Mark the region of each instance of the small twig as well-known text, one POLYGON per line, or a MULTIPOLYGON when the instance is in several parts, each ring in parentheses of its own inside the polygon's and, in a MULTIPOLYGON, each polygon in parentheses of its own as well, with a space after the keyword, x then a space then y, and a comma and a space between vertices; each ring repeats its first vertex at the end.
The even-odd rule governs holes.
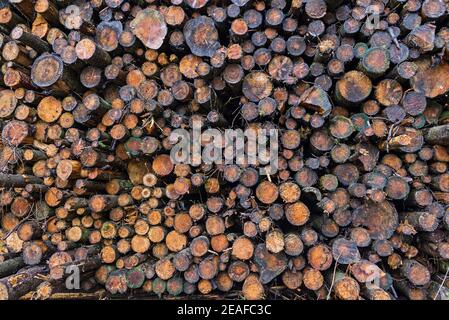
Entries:
POLYGON ((398 122, 393 123, 390 128, 389 131, 386 142, 386 152, 389 153, 389 142, 392 137, 393 133, 393 129, 394 129, 396 125, 400 123, 400 121, 396 121, 398 122))
POLYGON ((445 275, 433 299, 434 300, 436 300, 443 286, 443 285, 445 282, 449 272, 449 268, 447 268, 445 275))
POLYGON ((209 249, 208 252, 210 253, 218 256, 218 253, 214 251, 209 249))
POLYGON ((327 295, 326 300, 329 300, 330 298, 330 297, 333 287, 335 279, 336 271, 338 263, 338 261, 342 253, 340 253, 335 262, 335 264, 333 272, 332 280, 331 285, 329 289, 329 291, 327 295))
POLYGON ((396 37, 393 32, 392 28, 390 27, 388 27, 388 31, 391 37, 392 38, 394 43, 399 50, 400 50, 400 46, 398 41, 396 37))

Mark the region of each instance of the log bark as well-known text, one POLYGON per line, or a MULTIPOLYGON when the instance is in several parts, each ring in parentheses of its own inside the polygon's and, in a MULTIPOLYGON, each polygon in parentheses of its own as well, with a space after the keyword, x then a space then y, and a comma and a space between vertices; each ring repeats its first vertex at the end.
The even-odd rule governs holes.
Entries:
POLYGON ((350 1, 310 0, 211 1, 207 0, 135 1, 0 0, 0 45, 2 60, 0 83, 0 253, 0 299, 52 299, 97 297, 107 291, 108 297, 136 297, 147 296, 187 298, 206 297, 261 299, 267 298, 363 300, 446 299, 449 219, 449 113, 446 100, 449 93, 449 41, 447 0, 350 1), (82 294, 69 294, 64 288, 66 267, 81 267, 82 294))

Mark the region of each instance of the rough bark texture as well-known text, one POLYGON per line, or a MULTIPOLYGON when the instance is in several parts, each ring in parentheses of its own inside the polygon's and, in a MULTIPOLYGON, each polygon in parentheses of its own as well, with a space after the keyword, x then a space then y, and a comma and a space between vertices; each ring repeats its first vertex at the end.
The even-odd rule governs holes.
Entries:
POLYGON ((283 0, 74 0, 1 0, 0 5, 0 299, 46 299, 157 296, 244 298, 373 300, 414 299, 447 299, 449 255, 449 55, 448 0, 377 1, 283 0), (68 291, 64 281, 75 266, 80 269, 82 291, 68 291), (177 129, 193 130, 197 126, 200 132, 188 150, 179 147, 188 138, 177 129), (245 138, 235 131, 232 145, 226 128, 245 131, 245 138))

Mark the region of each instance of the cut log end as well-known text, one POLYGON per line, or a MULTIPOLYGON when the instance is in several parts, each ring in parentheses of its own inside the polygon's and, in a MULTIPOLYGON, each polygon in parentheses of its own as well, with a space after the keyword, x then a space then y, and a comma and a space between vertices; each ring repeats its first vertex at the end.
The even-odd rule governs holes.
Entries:
POLYGON ((63 63, 60 58, 54 55, 44 54, 35 60, 32 69, 31 74, 31 78, 34 84, 41 87, 48 87, 56 83, 62 76, 64 67, 63 68, 63 63))

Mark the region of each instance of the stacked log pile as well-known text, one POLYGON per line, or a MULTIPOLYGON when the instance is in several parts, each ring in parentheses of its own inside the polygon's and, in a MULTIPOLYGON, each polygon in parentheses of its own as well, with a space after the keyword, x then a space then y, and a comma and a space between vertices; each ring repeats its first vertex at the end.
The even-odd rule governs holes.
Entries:
POLYGON ((1 53, 0 106, 1 149, 0 156, 0 299, 40 299, 112 296, 188 296, 197 295, 252 299, 449 299, 449 13, 449 2, 442 0, 119 0, 0 0, 0 49, 1 53), (279 131, 278 171, 270 175, 261 174, 262 164, 173 163, 170 152, 176 143, 171 134, 175 129, 191 129, 194 121, 201 121, 204 129, 275 129, 279 131), (80 270, 80 288, 66 287, 75 268, 80 270))

